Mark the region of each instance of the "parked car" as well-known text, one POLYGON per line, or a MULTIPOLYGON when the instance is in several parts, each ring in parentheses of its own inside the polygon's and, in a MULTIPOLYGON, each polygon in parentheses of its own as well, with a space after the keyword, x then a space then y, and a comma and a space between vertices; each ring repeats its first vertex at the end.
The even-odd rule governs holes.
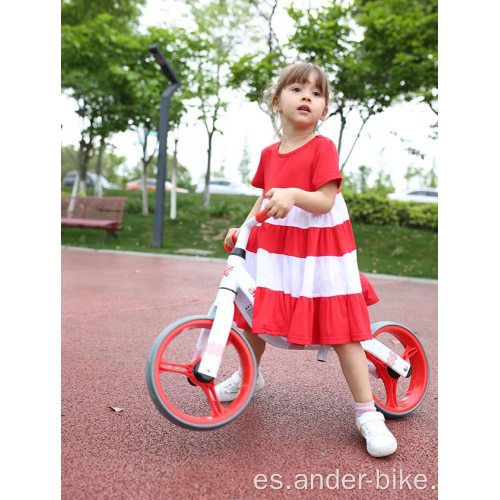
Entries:
MULTIPOLYGON (((69 171, 65 176, 62 181, 62 186, 73 186, 74 184, 77 173, 76 171, 69 171)), ((95 187, 96 180, 97 178, 97 174, 91 172, 87 172, 86 181, 86 187, 95 187)), ((108 180, 101 176, 101 184, 103 188, 107 189, 120 190, 120 186, 119 186, 108 181, 108 180)))
MULTIPOLYGON (((139 179, 126 183, 125 190, 132 190, 141 191, 141 180, 139 179)), ((147 190, 156 191, 156 179, 152 178, 148 178, 146 184, 147 190)), ((165 190, 169 192, 171 191, 173 186, 168 180, 165 184, 165 190)), ((175 192, 184 193, 190 192, 186 189, 177 187, 175 192)))
POLYGON ((415 190, 408 190, 398 193, 390 193, 386 196, 388 200, 408 201, 413 201, 417 203, 438 203, 438 188, 422 188, 415 190))
MULTIPOLYGON (((262 190, 248 186, 241 182, 228 180, 229 179, 215 178, 209 182, 209 194, 229 194, 240 195, 259 196, 262 194, 262 190)), ((205 189, 205 181, 200 181, 195 189, 195 193, 203 193, 205 189)))

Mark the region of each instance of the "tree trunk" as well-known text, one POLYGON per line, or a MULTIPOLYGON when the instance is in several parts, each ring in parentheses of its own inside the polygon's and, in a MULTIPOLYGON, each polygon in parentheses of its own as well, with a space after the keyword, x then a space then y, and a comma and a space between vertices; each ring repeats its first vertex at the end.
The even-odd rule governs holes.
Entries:
POLYGON ((365 120, 362 117, 363 121, 362 125, 359 130, 356 138, 346 159, 342 165, 341 170, 340 168, 341 172, 344 168, 348 160, 351 155, 354 148, 366 123, 372 115, 373 108, 369 108, 369 111, 368 115, 365 120))
POLYGON ((176 193, 177 185, 177 156, 178 138, 174 138, 174 153, 173 157, 172 178, 172 187, 170 205, 170 218, 175 221, 176 217, 176 208, 177 208, 176 204, 177 202, 176 197, 177 191, 176 193))
POLYGON ((80 195, 86 196, 86 183, 88 164, 90 157, 91 147, 91 142, 88 143, 87 144, 83 138, 80 142, 80 146, 82 153, 82 160, 80 164, 78 179, 79 179, 77 194, 82 194, 80 195))
POLYGON ((148 198, 147 181, 147 177, 148 161, 146 157, 147 153, 147 148, 148 130, 147 127, 144 131, 143 154, 143 165, 141 179, 142 201, 142 215, 147 216, 148 214, 148 198))
POLYGON ((103 159, 105 147, 105 138, 101 137, 100 145, 99 149, 97 166, 96 179, 96 183, 94 189, 94 196, 99 197, 103 197, 102 179, 103 159))
POLYGON ((208 134, 208 151, 207 149, 208 156, 207 169, 205 181, 205 188, 203 196, 203 206, 208 208, 210 201, 210 196, 209 187, 211 172, 211 158, 212 142, 213 132, 208 134))
POLYGON ((342 141, 343 135, 346 125, 346 121, 347 121, 342 112, 340 113, 341 119, 341 126, 339 134, 338 144, 337 149, 339 157, 340 159, 340 154, 342 146, 342 141))

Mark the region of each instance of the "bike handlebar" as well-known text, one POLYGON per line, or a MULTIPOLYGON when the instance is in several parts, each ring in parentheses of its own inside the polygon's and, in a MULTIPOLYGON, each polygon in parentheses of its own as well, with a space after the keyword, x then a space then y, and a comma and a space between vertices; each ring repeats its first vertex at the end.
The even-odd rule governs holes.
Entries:
MULTIPOLYGON (((265 221, 272 216, 268 215, 268 214, 267 210, 264 209, 256 214, 255 216, 248 221, 246 222, 251 226, 253 226, 257 224, 257 223, 261 223, 265 221)), ((233 245, 236 245, 238 231, 236 231, 232 236, 233 245)), ((230 253, 232 251, 232 247, 227 246, 224 241, 224 247, 226 251, 230 253)))

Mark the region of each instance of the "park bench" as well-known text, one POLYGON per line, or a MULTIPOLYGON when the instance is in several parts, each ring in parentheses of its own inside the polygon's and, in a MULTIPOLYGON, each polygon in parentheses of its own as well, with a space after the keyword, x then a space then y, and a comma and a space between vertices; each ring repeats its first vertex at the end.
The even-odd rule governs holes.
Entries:
POLYGON ((125 205, 128 198, 122 197, 61 196, 61 226, 85 228, 102 229, 106 231, 100 241, 101 246, 109 234, 117 238, 115 231, 124 229, 120 225, 123 220, 125 205))

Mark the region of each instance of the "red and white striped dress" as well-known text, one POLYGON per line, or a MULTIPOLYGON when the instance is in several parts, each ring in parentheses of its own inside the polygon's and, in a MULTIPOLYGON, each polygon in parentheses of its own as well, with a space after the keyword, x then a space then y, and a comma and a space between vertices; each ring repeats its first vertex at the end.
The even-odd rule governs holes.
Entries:
MULTIPOLYGON (((379 301, 373 288, 365 276, 359 273, 355 243, 348 211, 342 194, 338 188, 333 209, 325 214, 313 214, 294 206, 284 219, 269 219, 253 228, 247 246, 245 267, 257 284, 251 332, 287 337, 288 342, 299 345, 324 344, 341 344, 371 339, 371 329, 367 306, 379 301)), ((294 187, 313 192, 329 181, 337 180, 339 187, 342 181, 337 151, 333 142, 324 136, 318 135, 306 144, 289 153, 279 154, 279 142, 264 149, 252 186, 264 189, 294 187)), ((234 320, 239 328, 250 329, 240 312, 235 308, 234 320)), ((262 208, 264 209, 268 200, 264 198, 262 208)))

